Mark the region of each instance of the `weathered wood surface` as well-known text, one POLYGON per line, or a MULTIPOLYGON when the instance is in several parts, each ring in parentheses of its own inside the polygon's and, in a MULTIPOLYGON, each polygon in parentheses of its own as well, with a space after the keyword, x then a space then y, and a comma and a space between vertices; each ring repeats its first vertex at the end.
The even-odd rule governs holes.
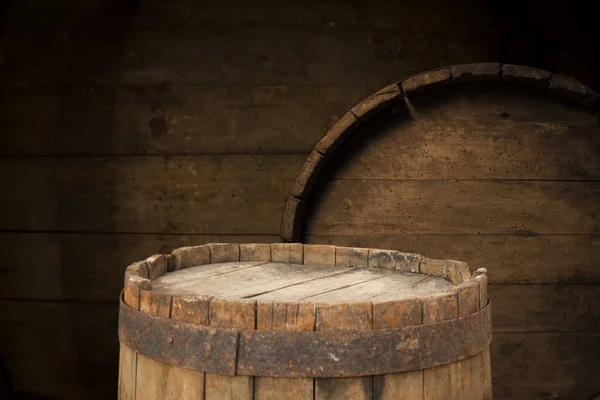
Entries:
MULTIPOLYGON (((256 301, 234 300, 230 301, 213 299, 210 302, 210 325, 219 328, 256 329, 256 301)), ((205 380, 205 390, 204 395, 206 399, 216 398, 215 399, 227 398, 233 400, 252 400, 254 391, 254 378, 249 376, 225 376, 206 373, 205 380)))
MULTIPOLYGON (((352 106, 371 93, 365 86, 176 86, 166 84, 136 88, 6 88, 0 95, 1 144, 2 155, 125 155, 233 153, 295 153, 308 154, 330 126, 352 106), (218 130, 220 135, 208 134, 218 130)), ((473 164, 481 167, 479 178, 510 177, 522 174, 535 178, 580 176, 587 178, 597 172, 592 161, 598 158, 589 147, 598 143, 597 118, 587 110, 565 108, 563 103, 526 88, 509 91, 501 86, 482 93, 461 86, 461 91, 449 89, 445 103, 422 105, 433 108, 436 117, 421 120, 423 130, 402 118, 388 118, 368 124, 361 130, 377 127, 377 132, 362 136, 363 146, 372 147, 376 153, 364 152, 353 156, 353 162, 343 167, 340 174, 357 179, 371 172, 381 178, 426 177, 471 178, 473 164), (456 148, 469 132, 474 132, 464 153, 444 152, 440 148, 456 148), (575 164, 560 148, 578 151, 580 160, 575 164), (393 157, 394 152, 377 151, 383 147, 403 151, 403 159, 393 157), (391 138, 384 133, 396 129, 403 129, 402 138, 391 138), (432 158, 443 153, 442 161, 432 158), (501 152, 505 157, 490 157, 501 152), (553 161, 540 167, 542 161, 553 161), (430 144, 426 147, 420 146, 424 141, 430 144)))
POLYGON ((222 263, 188 268, 170 273, 153 281, 152 286, 154 291, 176 295, 215 296, 229 298, 252 298, 257 300, 327 302, 366 301, 372 299, 388 299, 415 298, 433 293, 440 293, 451 290, 456 286, 442 278, 377 269, 373 269, 253 262, 239 262, 237 263, 222 263))
MULTIPOLYGON (((316 322, 315 331, 340 330, 353 330, 358 331, 367 330, 371 330, 373 326, 372 305, 359 302, 354 303, 348 302, 349 303, 329 304, 325 303, 316 305, 316 322)), ((371 376, 366 377, 346 378, 318 378, 314 380, 314 400, 341 400, 346 399, 367 400, 372 399, 373 391, 373 380, 371 376)))
MULTIPOLYGON (((315 324, 315 310, 313 305, 305 303, 304 304, 291 302, 285 303, 279 302, 257 301, 257 320, 256 329, 260 330, 291 331, 313 331, 315 324)), ((314 400, 314 386, 312 378, 299 378, 301 379, 287 378, 255 377, 254 400, 314 400)))
POLYGON ((600 173, 595 166, 600 162, 600 156, 596 150, 600 144, 600 126, 584 124, 590 118, 582 112, 586 118, 576 124, 567 124, 556 122, 523 122, 477 115, 453 114, 451 118, 445 115, 423 120, 418 124, 403 120, 392 120, 386 125, 379 121, 378 132, 374 134, 366 133, 373 130, 373 124, 366 124, 358 129, 357 134, 365 136, 364 150, 336 172, 335 179, 501 179, 582 180, 598 180, 600 173), (402 137, 393 134, 394 130, 402 130, 402 137), (460 149, 460 151, 447 151, 450 149, 460 149))
POLYGON ((595 201, 600 195, 600 182, 502 181, 392 180, 388 181, 374 180, 335 180, 330 182, 307 225, 307 235, 355 235, 360 231, 371 234, 397 234, 401 233, 424 234, 500 234, 530 232, 546 234, 568 233, 577 234, 597 234, 600 230, 600 224, 596 216, 600 214, 600 204, 595 201))
POLYGON ((294 176, 304 160, 303 156, 270 155, 260 156, 233 155, 229 156, 167 157, 47 158, 7 158, 0 160, 0 167, 7 178, 4 185, 6 195, 0 200, 0 216, 4 229, 11 230, 160 233, 167 232, 213 234, 278 234, 281 216, 272 210, 280 210, 293 182, 294 176), (248 218, 249 215, 261 215, 261 218, 248 218), (221 210, 218 214, 214 212, 215 207, 221 210))
POLYGON ((43 90, 29 88, 7 89, 0 92, 1 154, 14 156, 29 155, 145 155, 167 154, 174 155, 256 153, 287 154, 291 153, 308 154, 333 122, 346 112, 347 108, 369 94, 364 86, 315 86, 178 86, 164 84, 135 88, 48 88, 43 90))

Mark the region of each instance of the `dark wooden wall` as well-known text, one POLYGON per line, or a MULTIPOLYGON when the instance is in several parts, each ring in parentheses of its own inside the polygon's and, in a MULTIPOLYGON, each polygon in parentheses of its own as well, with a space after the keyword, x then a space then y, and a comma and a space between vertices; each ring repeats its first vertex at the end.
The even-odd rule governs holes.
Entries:
MULTIPOLYGON (((452 1, 369 1, 169 1, 15 0, 0 2, 0 154, 2 193, 0 200, 0 355, 14 389, 23 399, 114 399, 117 373, 116 303, 126 263, 175 247, 214 241, 247 242, 278 241, 282 205, 304 160, 328 127, 355 103, 378 88, 409 75, 444 65, 493 60, 535 66, 576 77, 597 90, 600 85, 594 39, 586 22, 592 12, 580 9, 573 3, 452 1)), ((544 365, 534 364, 528 374, 536 375, 544 365)), ((506 389, 505 398, 520 398, 506 389)), ((553 379, 547 369, 541 377, 553 379)), ((569 360, 569 353, 555 355, 569 360)))

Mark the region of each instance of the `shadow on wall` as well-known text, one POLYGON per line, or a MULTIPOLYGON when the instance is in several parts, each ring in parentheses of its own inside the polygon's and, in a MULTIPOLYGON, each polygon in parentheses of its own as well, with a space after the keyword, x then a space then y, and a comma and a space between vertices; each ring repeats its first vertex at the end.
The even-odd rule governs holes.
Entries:
POLYGON ((600 3, 583 0, 488 0, 497 32, 497 60, 506 63, 532 66, 558 73, 576 77, 583 83, 594 88, 600 87, 600 76, 597 72, 597 67, 600 62, 600 27, 597 22, 597 17, 600 13, 600 3), (576 64, 572 60, 580 60, 576 64))
MULTIPOLYGON (((116 142, 115 123, 117 101, 115 92, 109 90, 95 91, 92 86, 106 82, 118 85, 127 40, 138 6, 137 0, 120 1, 99 1, 97 8, 85 21, 77 21, 82 26, 93 28, 68 31, 69 26, 59 32, 35 32, 31 34, 36 48, 27 50, 36 55, 32 62, 27 62, 31 54, 24 53, 24 63, 20 53, 14 56, 17 67, 21 66, 27 77, 27 85, 54 85, 53 77, 58 76, 64 88, 46 88, 38 90, 55 90, 58 100, 56 132, 72 132, 77 135, 87 126, 93 126, 93 135, 102 135, 99 141, 109 146, 116 142), (81 62, 83 56, 93 62, 81 62), (86 90, 72 86, 89 86, 86 90)), ((25 381, 39 381, 39 385, 60 388, 65 382, 53 382, 53 376, 71 376, 80 393, 94 393, 94 398, 113 398, 116 390, 118 354, 118 343, 116 331, 97 333, 107 321, 90 321, 87 310, 96 305, 65 302, 59 315, 53 315, 56 324, 66 325, 59 330, 67 335, 58 337, 53 327, 40 327, 48 330, 47 343, 29 343, 28 338, 18 337, 9 333, 0 347, 0 353, 11 354, 7 349, 26 345, 39 352, 39 364, 30 367, 30 376, 25 381), (105 387, 104 382, 115 382, 115 386, 105 387)), ((81 157, 81 162, 94 162, 98 167, 99 176, 85 176, 75 168, 64 169, 60 157, 47 167, 53 169, 49 183, 57 197, 57 217, 56 228, 60 231, 71 230, 79 224, 78 217, 89 214, 90 202, 97 202, 93 195, 101 191, 107 194, 103 198, 103 204, 94 204, 94 209, 101 212, 93 217, 101 219, 108 232, 114 227, 115 189, 115 174, 102 158, 95 160, 81 157), (85 195, 72 196, 74 189, 85 195)), ((72 299, 85 290, 86 275, 92 273, 68 254, 79 243, 72 243, 74 236, 64 234, 60 240, 61 283, 64 291, 63 298, 72 299)), ((23 374, 22 361, 4 358, 4 370, 0 376, 0 398, 12 399, 2 392, 5 384, 7 393, 12 380, 15 399, 52 399, 36 394, 35 388, 17 387, 17 374, 23 374)), ((69 134, 54 140, 53 154, 64 154, 69 145, 69 134)), ((6 16, 7 1, 0 0, 0 35, 8 34, 6 16)), ((32 196, 45 196, 44 188, 31 188, 32 196)), ((116 313, 110 315, 112 327, 117 325, 116 313)), ((68 15, 68 5, 59 3, 68 15)), ((11 63, 11 59, 0 59, 0 63, 11 63)))

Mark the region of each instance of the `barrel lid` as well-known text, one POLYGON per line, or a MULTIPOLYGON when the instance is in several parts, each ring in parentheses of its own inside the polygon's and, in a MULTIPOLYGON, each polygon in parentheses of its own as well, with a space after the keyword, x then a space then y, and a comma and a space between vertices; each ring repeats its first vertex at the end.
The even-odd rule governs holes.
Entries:
POLYGON ((230 262, 196 266, 163 275, 152 282, 152 290, 173 295, 206 296, 264 301, 318 302, 383 301, 423 297, 445 292, 453 289, 456 285, 440 277, 415 273, 356 266, 332 266, 293 264, 266 262, 230 262))
POLYGON ((465 262, 431 259, 418 254, 387 250, 293 243, 254 244, 214 243, 176 249, 171 254, 153 256, 128 268, 128 275, 146 281, 148 290, 173 296, 194 296, 259 301, 332 303, 366 301, 375 302, 423 298, 455 292, 459 286, 469 283, 474 284, 469 268, 465 262))

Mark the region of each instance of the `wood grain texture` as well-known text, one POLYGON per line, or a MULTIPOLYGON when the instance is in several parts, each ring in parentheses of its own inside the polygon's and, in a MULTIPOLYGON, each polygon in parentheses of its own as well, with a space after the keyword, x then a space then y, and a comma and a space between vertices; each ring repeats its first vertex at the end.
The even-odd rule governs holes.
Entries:
MULTIPOLYGON (((256 301, 222 300, 213 298, 210 302, 210 325, 219 328, 256 329, 256 301)), ((207 399, 214 398, 218 399, 225 398, 233 400, 252 400, 254 391, 254 378, 249 376, 226 376, 207 373, 205 377, 205 396, 207 399)))
POLYGON ((266 243, 262 244, 240 244, 240 261, 252 261, 267 262, 271 261, 271 249, 269 244, 266 243))
POLYGON ((336 265, 336 250, 335 246, 321 245, 304 245, 304 265, 319 265, 332 266, 336 265))
MULTIPOLYGON (((428 400, 458 399, 465 398, 465 393, 462 385, 464 379, 461 374, 462 362, 456 362, 424 370, 423 381, 423 399, 428 400)), ((423 324, 429 324, 446 320, 458 318, 458 302, 457 293, 451 294, 433 296, 423 301, 423 324)), ((479 376, 483 379, 483 375, 479 376)))
MULTIPOLYGON (((373 268, 352 268, 335 266, 310 265, 258 262, 235 262, 204 265, 173 272, 157 279, 152 282, 153 290, 174 296, 199 297, 211 296, 230 299, 257 299, 277 301, 334 302, 361 301, 372 299, 384 299, 417 298, 430 295, 456 291, 456 286, 442 278, 373 268)), ((173 313, 178 305, 174 302, 173 313)))
MULTIPOLYGON (((137 360, 134 397, 136 399, 161 400, 165 398, 165 390, 168 384, 166 380, 166 373, 169 367, 163 363, 147 357, 141 354, 137 354, 137 360)), ((160 304, 160 295, 154 293, 150 290, 141 290, 139 298, 140 307, 140 311, 149 315, 158 316, 160 304)), ((171 315, 167 314, 167 318, 171 315)))
POLYGON ((303 245, 300 243, 271 243, 271 261, 274 262, 288 263, 301 264, 303 263, 303 245))
POLYGON ((13 156, 104 155, 174 155, 265 153, 270 154, 300 154, 306 157, 324 133, 353 105, 369 94, 364 86, 247 86, 180 86, 165 82, 140 87, 96 88, 84 87, 72 88, 68 87, 40 89, 16 88, 3 90, 0 94, 2 132, 0 154, 13 156))
POLYGON ((136 386, 137 366, 138 354, 125 345, 120 343, 119 354, 119 366, 118 389, 118 400, 135 400, 136 386))
POLYGON ((5 185, 7 195, 2 197, 0 217, 4 222, 4 229, 19 230, 154 233, 164 232, 226 234, 279 234, 280 215, 272 210, 280 210, 297 172, 303 161, 303 156, 239 156, 168 157, 64 158, 0 159, 0 166, 8 178, 5 185), (248 218, 249 215, 261 215, 261 218, 248 218), (271 179, 277 173, 278 179, 271 179))
POLYGON ((600 156, 593 149, 598 146, 600 127, 596 125, 572 124, 545 122, 523 122, 498 119, 490 121, 480 115, 461 114, 457 112, 451 119, 444 115, 415 122, 392 116, 377 122, 379 126, 365 126, 355 134, 365 136, 362 140, 365 149, 358 154, 350 155, 351 160, 335 173, 335 179, 500 179, 597 180, 600 176, 595 166, 600 156), (378 129, 375 134, 367 134, 368 130, 378 129), (402 152, 403 157, 396 156, 397 152, 402 152))
MULTIPOLYGON (((162 382, 164 386, 165 400, 191 400, 202 399, 204 395, 205 373, 169 365, 167 368, 162 382)), ((209 303, 208 299, 202 298, 188 298, 177 296, 179 297, 173 297, 170 318, 179 321, 201 324, 206 325, 209 323, 209 303)))
MULTIPOLYGON (((402 398, 408 400, 422 400, 424 395, 424 371, 419 370, 407 372, 374 376, 373 381, 374 399, 381 400, 391 400, 396 399, 400 393, 402 398)), ((418 325, 422 324, 423 317, 422 312, 422 306, 420 302, 408 300, 400 301, 373 302, 373 329, 382 329, 397 328, 418 325)))
MULTIPOLYGON (((317 331, 330 330, 371 330, 373 326, 373 309, 371 303, 366 303, 359 302, 351 303, 330 305, 326 303, 316 304, 316 324, 315 328, 317 331)), ((373 393, 373 380, 371 376, 366 377, 348 378, 319 378, 315 379, 315 400, 340 400, 344 399, 371 400, 373 393)))
POLYGON ((600 205, 595 200, 600 194, 600 182, 494 181, 398 180, 378 181, 335 180, 325 190, 319 206, 313 213, 307 224, 307 235, 355 235, 360 231, 372 234, 398 233, 427 234, 506 234, 524 232, 533 232, 537 234, 595 234, 599 232, 600 226, 595 216, 600 212, 600 205))
MULTIPOLYGON (((260 300, 257 304, 257 330, 292 331, 313 331, 315 323, 315 313, 313 304, 301 303, 260 302, 260 300)), ((291 378, 255 377, 254 400, 290 400, 294 399, 303 400, 313 400, 314 392, 313 378, 301 378, 297 379, 291 378)))

